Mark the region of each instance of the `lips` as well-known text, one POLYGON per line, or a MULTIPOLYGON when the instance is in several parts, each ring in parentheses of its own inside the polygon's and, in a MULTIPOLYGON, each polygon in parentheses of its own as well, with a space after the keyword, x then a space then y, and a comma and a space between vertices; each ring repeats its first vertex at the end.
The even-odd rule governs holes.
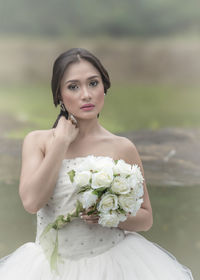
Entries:
POLYGON ((90 107, 94 107, 94 104, 88 103, 90 104, 86 104, 81 107, 81 108, 90 107))

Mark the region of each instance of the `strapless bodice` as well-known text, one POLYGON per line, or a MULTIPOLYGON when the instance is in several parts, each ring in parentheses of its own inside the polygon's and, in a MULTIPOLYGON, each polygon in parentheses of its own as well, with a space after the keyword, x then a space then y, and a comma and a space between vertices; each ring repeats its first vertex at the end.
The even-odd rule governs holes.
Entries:
MULTIPOLYGON (((102 226, 98 224, 90 224, 80 218, 77 218, 58 231, 59 249, 59 254, 63 257, 73 259, 78 259, 85 256, 92 256, 97 255, 107 250, 115 245, 125 238, 125 232, 121 229, 113 227, 110 228, 102 226)), ((77 189, 75 183, 72 183, 67 172, 74 169, 80 168, 83 161, 88 161, 97 160, 99 161, 107 159, 108 161, 113 159, 109 157, 89 155, 85 157, 79 157, 72 159, 64 159, 61 166, 55 188, 52 196, 46 205, 37 212, 37 226, 36 243, 39 243, 39 238, 46 225, 53 222, 58 215, 66 214, 72 211, 76 207, 77 193, 77 189)), ((52 233, 55 234, 56 230, 52 230, 52 233)))

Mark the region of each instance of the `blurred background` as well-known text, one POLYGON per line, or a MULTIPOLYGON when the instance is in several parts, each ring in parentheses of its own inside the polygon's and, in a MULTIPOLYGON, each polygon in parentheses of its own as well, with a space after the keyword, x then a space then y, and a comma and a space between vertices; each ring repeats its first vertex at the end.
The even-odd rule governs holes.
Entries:
POLYGON ((52 126, 60 109, 54 107, 50 85, 53 62, 60 53, 72 47, 83 47, 94 53, 102 62, 109 73, 112 85, 108 92, 99 120, 104 127, 114 133, 125 135, 134 141, 140 153, 147 176, 146 180, 153 209, 154 224, 150 231, 141 234, 168 250, 177 257, 179 261, 192 269, 194 276, 199 275, 200 245, 199 223, 200 213, 198 198, 200 194, 199 173, 200 141, 200 79, 200 3, 195 0, 142 0, 138 1, 128 0, 121 1, 115 0, 56 1, 50 0, 31 0, 6 1, 0 0, 0 153, 0 219, 1 223, 0 242, 0 257, 8 254, 27 241, 33 241, 36 233, 36 216, 25 212, 19 198, 18 191, 21 157, 21 149, 24 136, 30 131, 38 129, 48 129, 52 126))

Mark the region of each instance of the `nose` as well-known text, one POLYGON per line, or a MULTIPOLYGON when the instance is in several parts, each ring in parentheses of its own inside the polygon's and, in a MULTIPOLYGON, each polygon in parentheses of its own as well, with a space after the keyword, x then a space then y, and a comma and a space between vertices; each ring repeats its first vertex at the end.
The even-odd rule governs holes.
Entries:
POLYGON ((90 90, 86 87, 84 86, 82 89, 82 98, 85 99, 91 99, 91 95, 90 90))

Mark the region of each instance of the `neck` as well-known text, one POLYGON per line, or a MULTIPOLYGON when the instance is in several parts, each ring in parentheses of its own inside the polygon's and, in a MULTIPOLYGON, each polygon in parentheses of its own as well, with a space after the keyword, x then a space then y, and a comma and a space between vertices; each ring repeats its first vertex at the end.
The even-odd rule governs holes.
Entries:
POLYGON ((95 135, 96 134, 101 131, 101 125, 99 123, 97 118, 92 118, 94 119, 77 119, 78 122, 79 132, 77 136, 76 140, 82 140, 95 135))

